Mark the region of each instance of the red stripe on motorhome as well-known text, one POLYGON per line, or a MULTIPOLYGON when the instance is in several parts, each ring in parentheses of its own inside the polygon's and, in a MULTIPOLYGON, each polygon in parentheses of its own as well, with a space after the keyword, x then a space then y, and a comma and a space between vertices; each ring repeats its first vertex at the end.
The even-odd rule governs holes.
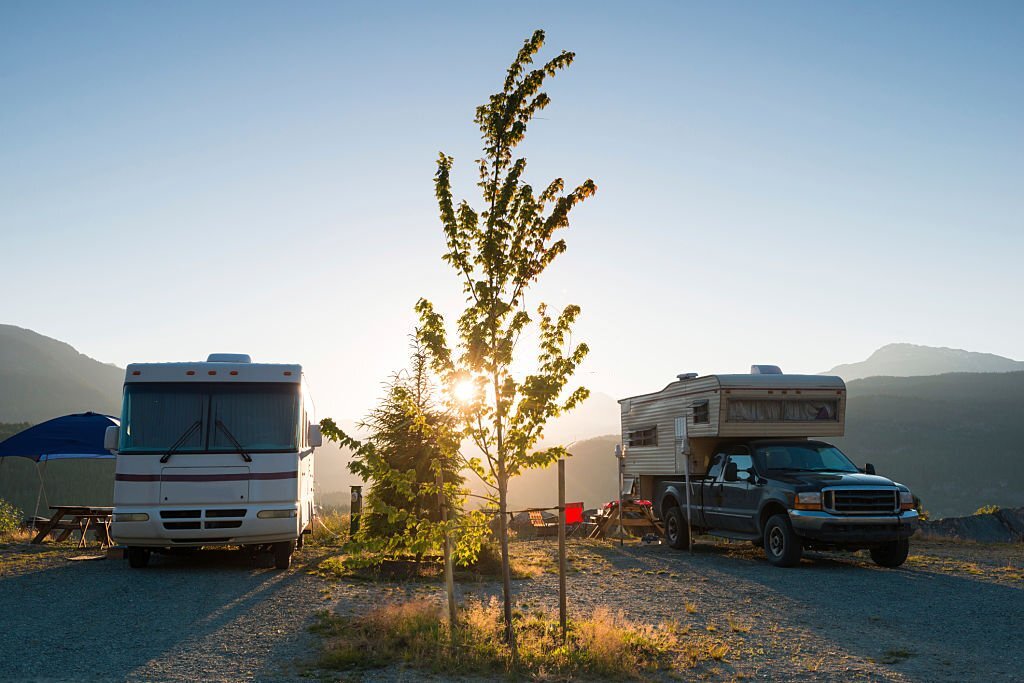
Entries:
POLYGON ((162 481, 185 482, 234 481, 247 480, 274 480, 295 479, 298 475, 297 471, 285 472, 258 473, 238 474, 182 475, 139 474, 133 474, 115 473, 115 480, 131 482, 151 482, 162 481))

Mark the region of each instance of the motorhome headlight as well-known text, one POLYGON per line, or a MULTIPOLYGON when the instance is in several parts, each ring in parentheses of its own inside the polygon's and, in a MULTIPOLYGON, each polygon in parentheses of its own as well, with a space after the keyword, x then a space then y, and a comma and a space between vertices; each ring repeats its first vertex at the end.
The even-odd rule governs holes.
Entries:
POLYGON ((279 510, 262 510, 257 513, 257 517, 261 519, 290 518, 296 517, 296 509, 291 509, 283 510, 277 509, 279 510))
POLYGON ((146 513, 115 513, 113 516, 113 522, 144 522, 149 520, 149 515, 146 513))
POLYGON ((796 494, 794 508, 800 510, 821 510, 821 492, 802 492, 796 494))
POLYGON ((901 511, 914 510, 914 498, 912 494, 909 490, 905 491, 901 489, 900 494, 900 507, 901 511))

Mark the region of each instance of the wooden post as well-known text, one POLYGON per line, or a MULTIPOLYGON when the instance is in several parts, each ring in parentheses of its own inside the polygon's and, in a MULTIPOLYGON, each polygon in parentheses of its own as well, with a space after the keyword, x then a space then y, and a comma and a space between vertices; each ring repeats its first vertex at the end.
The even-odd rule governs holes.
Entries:
MULTIPOLYGON (((453 648, 456 640, 457 617, 454 590, 453 572, 449 534, 445 527, 443 548, 444 560, 444 568, 452 642, 453 648)), ((443 472, 439 470, 436 479, 438 490, 438 501, 442 525, 448 521, 448 511, 444 501, 443 484, 443 472)))
POLYGON ((567 624, 566 577, 567 569, 566 546, 566 521, 565 498, 565 459, 561 457, 558 461, 558 502, 559 520, 558 531, 559 553, 559 613, 562 642, 566 641, 567 624))

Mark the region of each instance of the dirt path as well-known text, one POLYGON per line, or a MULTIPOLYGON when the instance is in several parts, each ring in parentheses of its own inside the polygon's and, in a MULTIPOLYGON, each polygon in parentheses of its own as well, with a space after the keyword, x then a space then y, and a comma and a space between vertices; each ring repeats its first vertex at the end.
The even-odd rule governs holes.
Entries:
MULTIPOLYGON (((768 566, 757 552, 743 544, 701 543, 693 556, 656 545, 576 543, 571 544, 570 609, 582 615, 601 605, 643 622, 676 621, 730 644, 724 661, 708 661, 679 677, 718 680, 1018 681, 1024 678, 1024 547, 915 544, 914 556, 902 570, 882 570, 855 556, 813 555, 799 567, 785 571, 768 566)), ((387 601, 417 596, 443 598, 436 583, 375 583, 323 579, 308 572, 325 550, 305 552, 298 566, 284 573, 253 564, 240 553, 205 551, 191 557, 156 558, 149 569, 134 572, 121 561, 68 561, 76 549, 23 549, 0 551, 0 616, 6 637, 0 640, 0 680, 282 681, 300 679, 315 657, 318 640, 306 631, 320 609, 359 613, 387 601)), ((516 582, 520 609, 553 608, 557 603, 557 577, 549 573, 555 545, 549 541, 515 543, 516 551, 542 568, 536 578, 516 582)), ((463 597, 487 599, 500 589, 493 581, 459 584, 463 597)), ((368 672, 365 679, 420 680, 415 672, 368 672)))

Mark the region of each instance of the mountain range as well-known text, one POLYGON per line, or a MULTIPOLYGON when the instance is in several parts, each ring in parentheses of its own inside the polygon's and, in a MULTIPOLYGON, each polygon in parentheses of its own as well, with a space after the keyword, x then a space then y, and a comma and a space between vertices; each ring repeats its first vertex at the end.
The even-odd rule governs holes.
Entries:
POLYGON ((864 361, 839 365, 822 374, 839 376, 848 381, 870 377, 892 376, 896 377, 927 376, 951 373, 996 373, 1024 371, 1024 361, 1018 361, 996 355, 942 347, 932 347, 901 343, 895 343, 881 347, 864 361))
MULTIPOLYGON (((1019 417, 1024 413, 1024 363, 991 354, 891 343, 861 362, 837 366, 828 372, 842 376, 848 382, 847 435, 834 441, 858 463, 872 462, 879 470, 912 487, 929 511, 937 515, 969 514, 982 505, 1024 506, 1024 489, 1015 484, 1024 473, 1024 439, 1019 417)), ((10 325, 0 325, 0 423, 37 423, 62 414, 90 410, 117 415, 124 370, 87 357, 65 343, 10 325)), ((579 409, 548 424, 543 445, 567 445, 573 457, 567 461, 567 500, 582 500, 591 508, 616 496, 615 444, 619 442, 619 406, 614 398, 596 391, 579 409)), ((318 454, 317 477, 323 501, 346 504, 350 485, 361 483, 347 469, 350 453, 329 443, 318 454)), ((509 487, 512 507, 549 506, 557 499, 555 468, 523 472, 509 487)), ((35 471, 5 462, 0 472, 0 498, 36 498, 35 471)), ((87 503, 107 503, 106 483, 92 482, 87 503)), ((66 466, 80 482, 89 478, 87 463, 66 466)), ((112 468, 95 464, 96 478, 111 477, 112 468)), ((358 434, 354 421, 338 420, 345 430, 358 434)), ((8 432, 17 427, 0 424, 8 432)))

